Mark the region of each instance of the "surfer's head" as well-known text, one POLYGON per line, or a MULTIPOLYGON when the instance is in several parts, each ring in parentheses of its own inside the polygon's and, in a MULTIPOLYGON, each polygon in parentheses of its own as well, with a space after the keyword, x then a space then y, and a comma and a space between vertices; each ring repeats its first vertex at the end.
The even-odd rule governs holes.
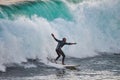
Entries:
POLYGON ((66 38, 63 38, 63 41, 66 42, 66 38))

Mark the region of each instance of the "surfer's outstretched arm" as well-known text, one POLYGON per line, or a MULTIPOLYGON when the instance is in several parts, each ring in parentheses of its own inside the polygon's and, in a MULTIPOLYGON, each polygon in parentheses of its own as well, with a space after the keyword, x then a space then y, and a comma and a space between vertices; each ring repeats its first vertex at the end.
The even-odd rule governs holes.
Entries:
POLYGON ((53 33, 51 34, 54 39, 58 42, 60 41, 55 37, 53 33))
POLYGON ((66 45, 74 45, 78 43, 76 43, 66 43, 66 45))

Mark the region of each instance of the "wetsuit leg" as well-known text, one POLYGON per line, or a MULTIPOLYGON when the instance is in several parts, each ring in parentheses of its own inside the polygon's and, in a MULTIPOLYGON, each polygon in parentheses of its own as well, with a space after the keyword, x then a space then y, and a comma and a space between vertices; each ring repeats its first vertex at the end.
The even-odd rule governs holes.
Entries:
POLYGON ((63 57, 62 59, 62 63, 64 66, 65 55, 63 51, 61 50, 60 49, 60 53, 63 57))
POLYGON ((55 60, 55 61, 59 59, 60 55, 60 50, 56 50, 58 56, 57 57, 55 60))

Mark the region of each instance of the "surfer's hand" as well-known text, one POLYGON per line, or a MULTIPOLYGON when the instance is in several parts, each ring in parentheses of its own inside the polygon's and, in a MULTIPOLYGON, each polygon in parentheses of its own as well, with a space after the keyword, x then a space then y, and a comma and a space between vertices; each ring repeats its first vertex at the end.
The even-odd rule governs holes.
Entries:
POLYGON ((76 44, 78 43, 73 43, 76 44))
POLYGON ((51 35, 54 37, 54 36, 53 32, 51 35))
POLYGON ((73 45, 78 43, 70 43, 70 45, 73 45))
POLYGON ((71 43, 74 44, 78 44, 76 43, 71 43))

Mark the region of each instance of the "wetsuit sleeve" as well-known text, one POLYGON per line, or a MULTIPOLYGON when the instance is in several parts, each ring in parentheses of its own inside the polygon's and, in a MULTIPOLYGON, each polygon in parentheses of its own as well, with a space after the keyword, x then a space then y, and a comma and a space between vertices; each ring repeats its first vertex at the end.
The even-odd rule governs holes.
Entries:
POLYGON ((56 39, 58 38, 52 37, 56 40, 54 41, 60 42, 60 40, 56 39))
POLYGON ((72 45, 77 43, 65 43, 65 45, 72 45))
POLYGON ((65 43, 65 45, 72 45, 72 43, 65 43))

